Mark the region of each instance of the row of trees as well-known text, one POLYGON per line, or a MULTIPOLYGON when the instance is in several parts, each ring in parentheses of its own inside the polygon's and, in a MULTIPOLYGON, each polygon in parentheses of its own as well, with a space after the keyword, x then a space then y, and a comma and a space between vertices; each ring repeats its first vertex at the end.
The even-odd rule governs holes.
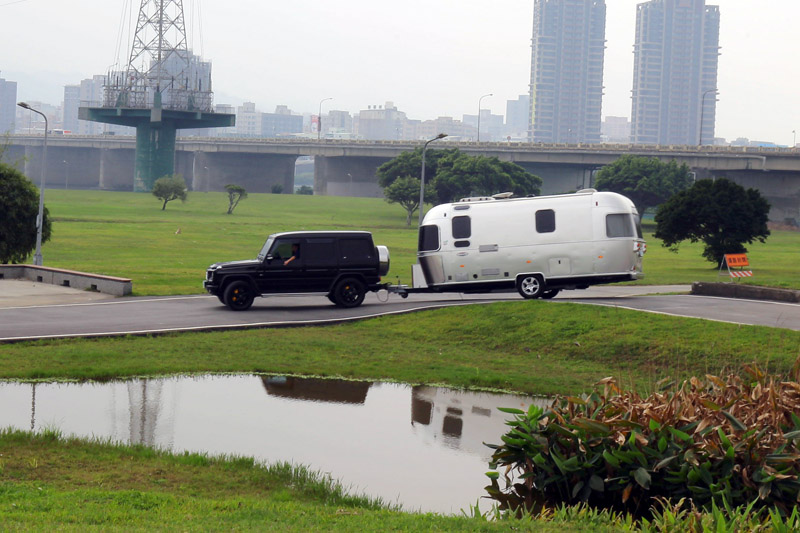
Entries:
MULTIPOLYGON (((468 196, 487 196, 502 192, 512 192, 517 196, 539 194, 542 180, 515 163, 502 161, 495 157, 477 156, 470 156, 461 152, 457 149, 426 151, 426 169, 425 200, 435 204, 448 203, 468 196)), ((421 181, 422 149, 418 148, 412 152, 405 152, 379 167, 377 171, 378 183, 383 189, 387 201, 401 205, 407 212, 406 225, 410 225, 412 215, 419 207, 421 181)))

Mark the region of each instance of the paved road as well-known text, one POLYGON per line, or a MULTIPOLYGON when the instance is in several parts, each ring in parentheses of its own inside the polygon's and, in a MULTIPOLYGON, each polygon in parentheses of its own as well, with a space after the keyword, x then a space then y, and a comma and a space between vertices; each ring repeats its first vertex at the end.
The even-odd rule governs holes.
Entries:
MULTIPOLYGON (((449 306, 482 303, 503 300, 522 301, 516 293, 478 295, 444 294, 412 294, 406 299, 384 293, 369 294, 363 305, 353 310, 338 309, 321 296, 275 296, 257 299, 255 305, 248 312, 231 312, 212 296, 192 296, 106 299, 73 303, 75 296, 65 292, 66 303, 56 303, 60 297, 51 296, 44 305, 32 305, 24 290, 15 297, 0 298, 0 342, 7 341, 83 336, 100 336, 258 327, 275 327, 310 324, 328 324, 369 317, 449 306)), ((800 330, 800 305, 737 300, 676 294, 689 292, 687 286, 610 286, 593 287, 584 291, 564 291, 553 302, 578 302, 746 324, 755 324, 800 330)))

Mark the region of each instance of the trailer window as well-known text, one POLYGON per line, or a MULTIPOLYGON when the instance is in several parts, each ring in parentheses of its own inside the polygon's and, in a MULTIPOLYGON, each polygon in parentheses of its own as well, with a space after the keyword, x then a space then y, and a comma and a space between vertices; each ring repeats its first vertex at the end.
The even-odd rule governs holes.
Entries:
POLYGON ((454 239, 463 239, 470 238, 471 234, 471 220, 469 216, 457 216, 452 218, 452 235, 454 239))
POLYGON ((555 215, 554 210, 542 210, 536 211, 535 215, 536 231, 539 233, 549 233, 555 231, 555 215))
POLYGON ((437 225, 425 225, 420 228, 419 234, 418 251, 434 251, 439 249, 439 230, 437 225))
POLYGON ((606 216, 606 232, 608 238, 623 237, 634 237, 634 223, 631 219, 633 215, 625 214, 610 214, 606 216))

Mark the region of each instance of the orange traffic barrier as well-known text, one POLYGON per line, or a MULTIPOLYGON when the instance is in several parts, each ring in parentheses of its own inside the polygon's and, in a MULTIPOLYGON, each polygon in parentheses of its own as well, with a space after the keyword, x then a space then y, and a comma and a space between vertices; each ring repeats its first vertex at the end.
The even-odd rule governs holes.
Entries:
POLYGON ((736 279, 744 277, 752 277, 753 275, 752 270, 744 270, 743 267, 749 266, 749 261, 746 254, 725 254, 720 265, 719 275, 722 275, 722 268, 725 266, 730 277, 736 279))

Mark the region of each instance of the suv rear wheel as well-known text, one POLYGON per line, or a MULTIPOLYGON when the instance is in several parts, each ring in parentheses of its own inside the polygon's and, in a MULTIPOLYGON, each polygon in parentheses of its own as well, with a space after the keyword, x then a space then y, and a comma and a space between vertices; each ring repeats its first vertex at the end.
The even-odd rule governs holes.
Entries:
POLYGON ((231 282, 226 288, 224 292, 224 302, 231 310, 238 311, 243 311, 249 309, 254 301, 255 293, 250 284, 240 280, 231 282))
POLYGON ((365 297, 365 289, 363 283, 356 279, 352 278, 344 278, 336 284, 329 298, 332 299, 337 306, 345 308, 353 308, 361 305, 365 297))

